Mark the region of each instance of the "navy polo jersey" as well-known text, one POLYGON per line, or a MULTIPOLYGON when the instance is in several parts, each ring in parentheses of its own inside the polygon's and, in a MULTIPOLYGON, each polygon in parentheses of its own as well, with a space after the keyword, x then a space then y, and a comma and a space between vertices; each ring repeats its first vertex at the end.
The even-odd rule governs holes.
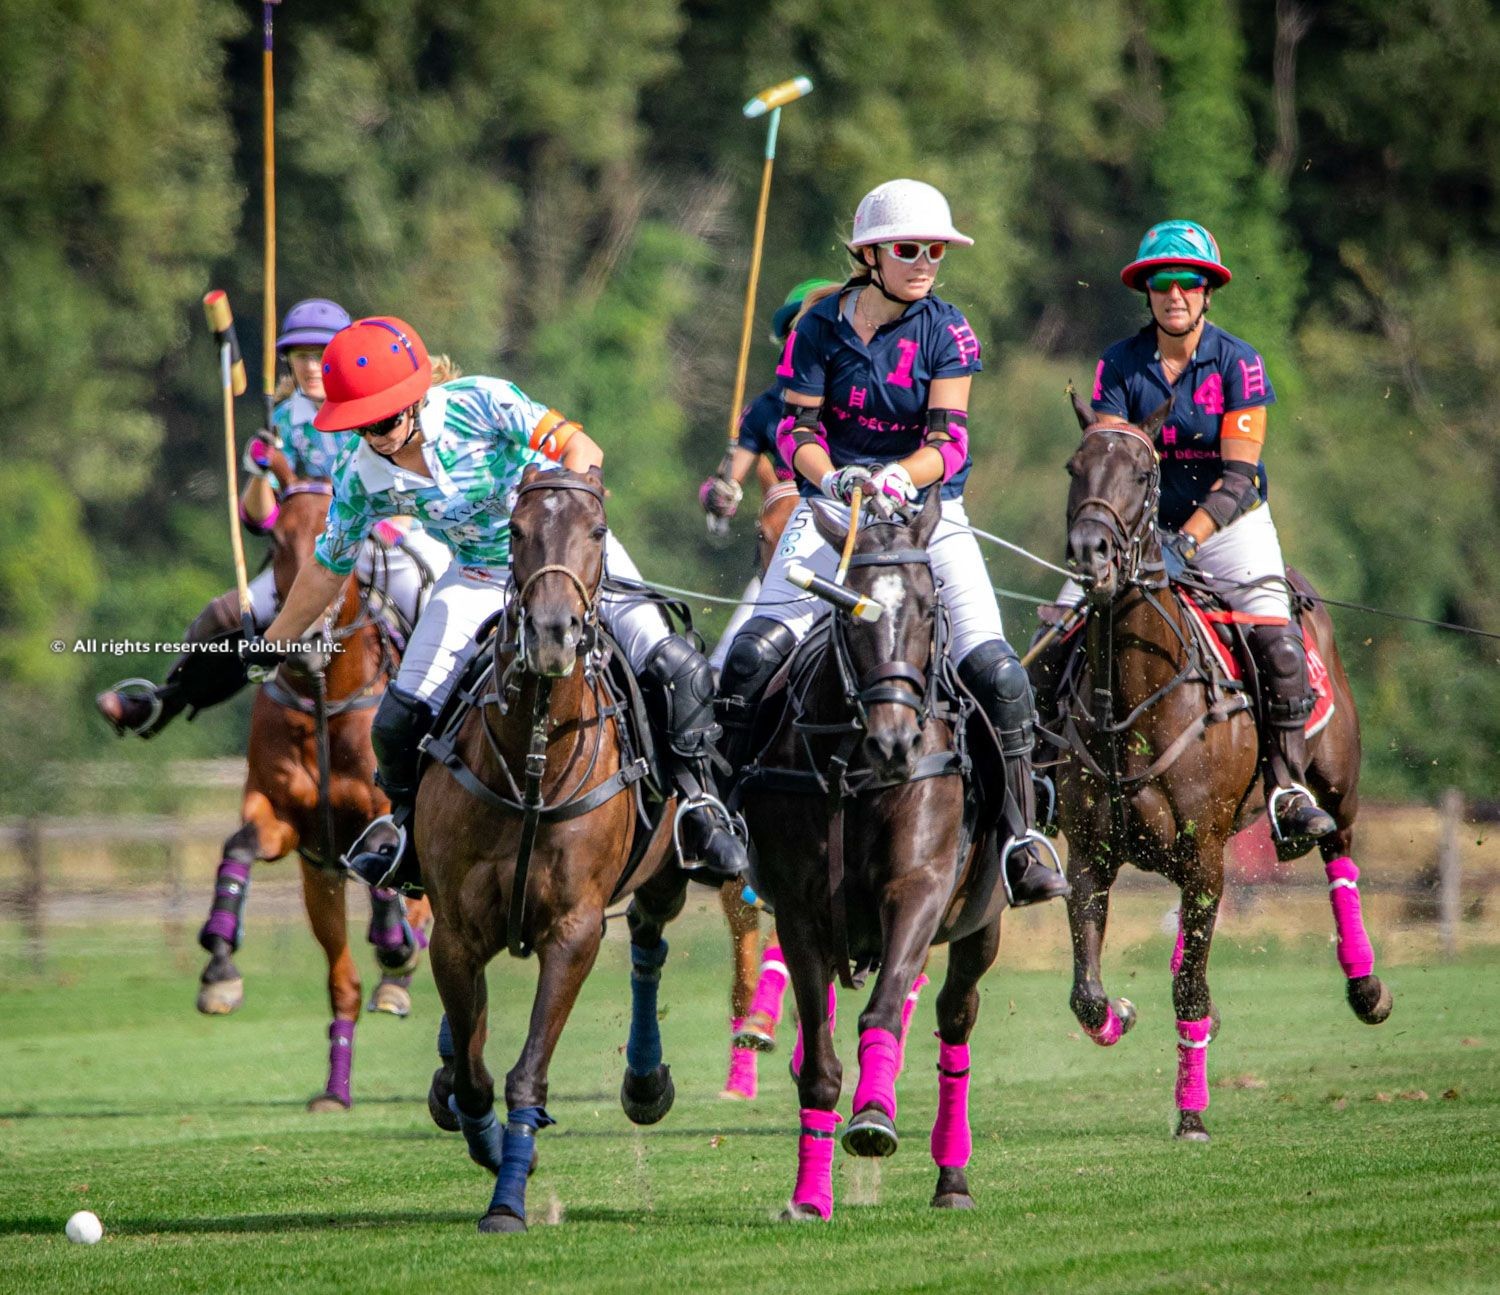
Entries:
MULTIPOLYGON (((840 292, 817 303, 801 320, 789 341, 777 374, 789 390, 822 399, 820 417, 835 467, 884 465, 909 456, 923 444, 931 383, 936 379, 967 376, 982 371, 980 344, 962 311, 932 294, 908 306, 901 316, 878 329, 867 346, 840 312, 840 292)), ((972 461, 967 457, 958 471, 941 486, 943 499, 960 498, 972 461)), ((817 483, 801 482, 803 497, 818 495, 817 483)))
MULTIPOLYGON (((1277 400, 1261 356, 1244 341, 1207 322, 1197 348, 1175 383, 1169 386, 1161 371, 1154 324, 1110 347, 1098 363, 1092 396, 1093 409, 1141 426, 1166 401, 1171 400, 1169 415, 1155 438, 1161 457, 1161 525, 1178 530, 1201 504, 1222 472, 1220 441, 1223 414, 1273 404, 1277 400)), ((1262 500, 1268 499, 1268 480, 1264 462, 1257 465, 1257 487, 1262 500)))
POLYGON ((793 474, 781 458, 776 443, 776 430, 783 416, 783 403, 782 387, 779 382, 765 390, 742 410, 738 426, 738 446, 743 449, 768 456, 779 480, 791 480, 793 474))

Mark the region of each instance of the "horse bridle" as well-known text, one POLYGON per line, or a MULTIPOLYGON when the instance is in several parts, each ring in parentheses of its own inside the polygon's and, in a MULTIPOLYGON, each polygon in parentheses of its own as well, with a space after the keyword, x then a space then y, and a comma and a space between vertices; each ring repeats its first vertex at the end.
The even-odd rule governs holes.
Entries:
MULTIPOLYGON (((598 599, 604 576, 604 565, 601 560, 599 577, 591 591, 573 569, 563 564, 546 564, 531 574, 515 593, 517 661, 524 657, 524 640, 527 598, 537 581, 545 575, 560 574, 567 578, 579 593, 584 606, 583 624, 585 632, 580 642, 579 653, 591 653, 598 642, 598 599)), ((525 494, 547 490, 575 490, 587 494, 599 503, 601 518, 604 514, 604 496, 602 488, 588 481, 549 471, 519 487, 516 496, 517 505, 525 494)))
MULTIPOLYGON (((1102 522, 1115 542, 1121 564, 1121 574, 1125 585, 1134 584, 1139 578, 1144 549, 1154 527, 1160 500, 1161 482, 1160 455, 1151 437, 1135 427, 1097 424, 1085 429, 1084 437, 1110 434, 1133 438, 1146 446, 1152 455, 1151 468, 1140 515, 1133 525, 1127 523, 1114 504, 1100 496, 1088 496, 1068 511, 1066 522, 1069 533, 1088 509, 1092 509, 1104 516, 1093 518, 1102 522)), ((1087 577, 1076 577, 1082 585, 1088 583, 1087 577)))

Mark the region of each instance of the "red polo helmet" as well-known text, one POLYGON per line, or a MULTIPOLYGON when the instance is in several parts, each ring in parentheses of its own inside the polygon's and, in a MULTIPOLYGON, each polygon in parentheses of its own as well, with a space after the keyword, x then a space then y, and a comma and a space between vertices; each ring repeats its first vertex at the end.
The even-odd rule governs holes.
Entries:
POLYGON ((334 335, 323 354, 322 371, 326 397, 312 423, 320 432, 350 431, 392 417, 420 400, 432 385, 432 364, 423 341, 411 326, 397 317, 371 317, 358 320, 334 335))

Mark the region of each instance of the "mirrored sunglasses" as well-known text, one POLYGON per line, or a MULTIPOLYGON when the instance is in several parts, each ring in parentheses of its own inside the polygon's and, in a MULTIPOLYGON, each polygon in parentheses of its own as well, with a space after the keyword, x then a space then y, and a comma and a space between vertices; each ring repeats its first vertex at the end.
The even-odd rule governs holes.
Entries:
POLYGON ((936 264, 942 259, 946 251, 947 243, 942 241, 923 242, 911 240, 904 240, 882 244, 896 261, 908 264, 915 263, 924 253, 930 263, 936 264))
POLYGON ((352 429, 358 437, 366 439, 374 437, 383 437, 391 434, 405 415, 406 410, 404 409, 395 415, 371 424, 352 429))
POLYGON ((1163 271, 1151 274, 1146 281, 1147 287, 1152 291, 1160 293, 1169 293, 1173 286, 1177 286, 1184 292, 1202 289, 1207 285, 1207 277, 1203 274, 1195 271, 1182 270, 1178 271, 1163 271))

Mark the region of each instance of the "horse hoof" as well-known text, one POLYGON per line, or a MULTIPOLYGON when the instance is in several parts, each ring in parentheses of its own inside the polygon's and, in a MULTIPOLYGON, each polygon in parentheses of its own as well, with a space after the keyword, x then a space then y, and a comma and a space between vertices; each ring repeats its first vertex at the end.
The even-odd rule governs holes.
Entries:
POLYGON ((504 1208, 494 1208, 478 1221, 478 1231, 483 1234, 501 1234, 524 1233, 528 1230, 525 1221, 504 1208))
POLYGON ((731 1038, 731 1045, 736 1048, 749 1049, 759 1052, 768 1053, 775 1051, 774 1033, 748 1020, 731 1038))
POLYGON ((1356 1016, 1365 1024, 1378 1025, 1389 1017, 1394 1005, 1393 994, 1378 977, 1371 976, 1351 978, 1347 981, 1347 995, 1349 1003, 1356 1016))
POLYGON ((240 977, 235 979, 201 984, 196 1001, 196 1007, 199 1012, 206 1015, 228 1015, 239 1008, 243 1001, 243 981, 240 977))
POLYGON ((827 1221, 819 1210, 814 1206, 793 1201, 780 1214, 780 1220, 784 1222, 823 1222, 827 1221))
POLYGON ((651 1125, 657 1123, 670 1111, 675 1099, 675 1088, 671 1078, 669 1066, 662 1064, 649 1074, 637 1074, 627 1068, 621 1088, 621 1103, 626 1116, 636 1125, 651 1125))
POLYGON ((975 1209, 975 1203, 972 1197, 966 1193, 956 1192, 939 1192, 932 1198, 931 1207, 937 1209, 970 1210, 975 1209))
POLYGON ((871 1106, 854 1115, 842 1138, 842 1147, 847 1154, 870 1158, 886 1157, 895 1153, 900 1142, 891 1118, 882 1108, 871 1106))
POLYGON ((353 1103, 346 1101, 331 1092, 324 1092, 316 1095, 307 1102, 306 1109, 309 1113, 322 1113, 350 1110, 353 1103))
POLYGON ((459 1121, 448 1105, 446 1093, 440 1093, 440 1083, 444 1078, 444 1068, 440 1067, 434 1073, 427 1097, 428 1110, 433 1122, 441 1129, 447 1132, 455 1133, 460 1131, 459 1121))
POLYGON ((1137 1020, 1138 1014, 1136 1007, 1130 999, 1121 997, 1113 1002, 1114 1009, 1120 1021, 1122 1037, 1130 1032, 1137 1020))
POLYGON ((1182 1111, 1180 1115, 1178 1127, 1174 1136, 1177 1140, 1205 1144, 1210 1143, 1210 1136, 1197 1112, 1182 1111))
POLYGON ((410 994, 405 986, 392 979, 383 979, 373 993, 367 1007, 368 1012, 389 1014, 399 1018, 405 1018, 410 1014, 412 1006, 410 994))

